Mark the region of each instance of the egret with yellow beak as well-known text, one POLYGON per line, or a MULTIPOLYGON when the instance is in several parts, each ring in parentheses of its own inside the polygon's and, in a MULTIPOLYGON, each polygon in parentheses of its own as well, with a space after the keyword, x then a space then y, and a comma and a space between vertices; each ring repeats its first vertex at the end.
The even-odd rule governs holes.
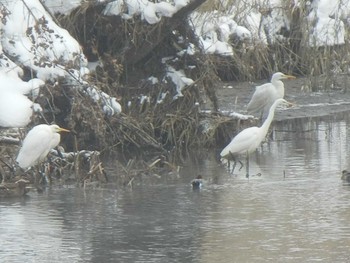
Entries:
POLYGON ((60 136, 59 132, 70 132, 69 130, 62 128, 55 124, 51 125, 44 124, 40 124, 32 128, 28 133, 24 140, 16 160, 18 164, 22 169, 26 169, 43 161, 47 157, 48 153, 60 143, 60 136))
POLYGON ((243 130, 235 136, 229 144, 222 150, 220 154, 221 158, 234 161, 233 171, 236 163, 236 158, 240 155, 246 155, 246 177, 249 178, 249 155, 257 149, 261 143, 265 138, 272 121, 274 117, 275 110, 278 105, 283 104, 289 105, 290 103, 283 99, 277 99, 270 108, 268 116, 264 122, 261 127, 255 127, 257 126, 247 128, 243 130))
POLYGON ((247 110, 248 114, 256 114, 254 115, 260 114, 261 118, 265 117, 272 105, 277 99, 284 98, 285 91, 284 86, 282 79, 295 79, 296 77, 279 72, 272 74, 271 82, 256 87, 256 89, 250 101, 247 106, 247 110))

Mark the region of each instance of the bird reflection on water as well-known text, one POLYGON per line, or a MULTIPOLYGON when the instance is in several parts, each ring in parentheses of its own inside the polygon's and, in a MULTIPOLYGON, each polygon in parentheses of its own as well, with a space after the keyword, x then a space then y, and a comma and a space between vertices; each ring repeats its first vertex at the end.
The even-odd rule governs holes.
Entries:
POLYGON ((236 158, 240 155, 246 155, 246 177, 249 178, 249 155, 257 149, 261 143, 265 138, 274 117, 275 110, 278 105, 283 104, 289 105, 290 103, 283 99, 277 99, 270 108, 268 116, 264 122, 261 127, 250 127, 243 130, 235 136, 229 144, 222 150, 220 154, 221 158, 229 161, 232 160, 236 163, 236 158))
POLYGON ((342 173, 341 180, 343 180, 345 182, 350 183, 350 172, 346 170, 343 170, 342 173))

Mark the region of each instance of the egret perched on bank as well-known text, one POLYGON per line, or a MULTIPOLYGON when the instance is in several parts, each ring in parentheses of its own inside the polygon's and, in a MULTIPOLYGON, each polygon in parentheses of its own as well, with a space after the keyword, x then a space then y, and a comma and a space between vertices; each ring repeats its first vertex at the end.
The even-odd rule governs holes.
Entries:
POLYGON ((41 162, 45 159, 49 152, 59 144, 60 140, 60 136, 59 132, 70 132, 68 129, 61 128, 57 125, 51 125, 41 124, 32 128, 28 133, 24 140, 16 160, 18 164, 22 169, 26 169, 41 162))
POLYGON ((285 94, 284 85, 281 79, 295 79, 296 77, 289 75, 284 74, 280 72, 272 74, 271 82, 256 87, 256 89, 250 101, 247 106, 248 114, 260 114, 260 117, 265 117, 273 103, 280 98, 284 98, 284 92, 285 94))
POLYGON ((243 130, 235 136, 229 144, 221 151, 220 155, 223 159, 232 160, 235 162, 234 166, 235 168, 236 161, 235 159, 240 155, 246 154, 246 170, 247 174, 246 175, 248 179, 249 175, 249 154, 256 150, 257 148, 265 138, 271 123, 274 117, 274 113, 277 106, 281 104, 288 104, 290 103, 283 99, 277 99, 273 104, 270 109, 267 117, 261 127, 250 127, 243 130))

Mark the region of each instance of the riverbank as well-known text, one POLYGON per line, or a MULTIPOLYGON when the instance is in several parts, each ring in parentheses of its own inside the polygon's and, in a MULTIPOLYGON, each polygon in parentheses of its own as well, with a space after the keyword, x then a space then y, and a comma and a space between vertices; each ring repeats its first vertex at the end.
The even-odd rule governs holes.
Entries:
MULTIPOLYGON (((276 111, 275 117, 275 121, 279 121, 293 119, 318 117, 327 116, 343 112, 350 111, 350 93, 347 87, 346 75, 337 84, 336 88, 332 87, 328 92, 327 88, 320 86, 320 90, 322 89, 325 91, 311 91, 309 87, 310 79, 302 77, 292 80, 284 81, 285 87, 285 99, 295 104, 293 107, 286 109, 276 111)), ((255 83, 245 82, 235 82, 225 83, 217 89, 217 94, 220 111, 225 112, 236 112, 242 114, 246 114, 246 106, 255 90, 255 85, 260 85, 267 82, 267 80, 255 83)), ((317 79, 319 83, 324 83, 325 79, 322 77, 318 77, 317 79)))

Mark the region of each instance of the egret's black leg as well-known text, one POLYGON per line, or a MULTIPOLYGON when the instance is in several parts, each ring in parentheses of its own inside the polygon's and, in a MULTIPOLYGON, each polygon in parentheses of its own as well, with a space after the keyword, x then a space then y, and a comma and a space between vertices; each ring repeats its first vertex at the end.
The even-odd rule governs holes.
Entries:
POLYGON ((246 178, 249 178, 249 154, 247 154, 246 159, 246 178))
POLYGON ((241 171, 241 170, 244 166, 243 162, 239 160, 237 161, 239 162, 241 166, 240 165, 239 171, 241 171))
POLYGON ((233 162, 231 173, 233 174, 236 167, 237 162, 235 158, 234 157, 233 162))
POLYGON ((230 152, 230 158, 228 158, 228 169, 230 173, 230 160, 233 160, 233 166, 231 171, 232 175, 234 171, 237 163, 235 156, 230 152))
POLYGON ((37 181, 36 179, 38 186, 39 184, 42 185, 46 185, 51 181, 47 174, 47 172, 46 165, 38 165, 37 168, 37 181))
MULTIPOLYGON (((64 159, 64 157, 62 153, 59 148, 61 147, 56 147, 57 152, 58 156, 62 159, 64 159)), ((51 161, 51 160, 50 159, 50 161, 51 161)))
POLYGON ((272 128, 270 131, 269 129, 268 135, 269 141, 273 141, 274 139, 274 132, 272 128))

